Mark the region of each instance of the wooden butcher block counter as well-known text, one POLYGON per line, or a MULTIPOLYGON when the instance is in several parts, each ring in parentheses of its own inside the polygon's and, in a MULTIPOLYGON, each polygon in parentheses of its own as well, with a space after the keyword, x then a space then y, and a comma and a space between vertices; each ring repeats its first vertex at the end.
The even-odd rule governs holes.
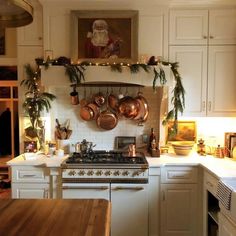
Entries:
POLYGON ((108 236, 110 232, 110 215, 111 207, 109 201, 101 199, 62 199, 58 200, 52 199, 2 199, 0 202, 0 235, 3 236, 55 236, 108 236))

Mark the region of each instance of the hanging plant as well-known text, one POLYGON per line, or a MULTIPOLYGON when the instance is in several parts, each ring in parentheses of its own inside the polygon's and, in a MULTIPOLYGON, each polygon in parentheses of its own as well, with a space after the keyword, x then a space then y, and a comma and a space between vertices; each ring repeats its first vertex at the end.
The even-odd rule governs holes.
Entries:
POLYGON ((164 69, 163 70, 162 66, 169 66, 173 74, 175 82, 175 86, 172 92, 173 95, 171 99, 171 103, 173 107, 167 114, 161 124, 166 125, 170 120, 174 121, 174 124, 171 135, 176 134, 177 128, 178 114, 183 112, 185 105, 185 91, 182 83, 182 79, 178 71, 179 64, 176 62, 172 63, 167 61, 160 60, 156 60, 155 56, 151 56, 147 64, 139 63, 132 64, 126 63, 115 63, 111 64, 107 63, 94 63, 85 61, 78 64, 71 64, 69 58, 61 57, 57 59, 44 62, 44 61, 38 59, 38 65, 42 65, 48 68, 49 64, 56 65, 63 65, 66 69, 66 74, 68 75, 69 79, 72 84, 76 84, 78 86, 82 80, 85 80, 84 76, 84 72, 87 66, 109 66, 112 71, 122 73, 123 68, 129 68, 131 73, 137 73, 143 70, 148 73, 152 72, 151 68, 153 68, 153 75, 154 73, 153 82, 153 89, 156 90, 158 80, 160 81, 161 87, 165 85, 167 81, 164 69), (63 60, 60 59, 63 58, 63 60))
POLYGON ((40 149, 42 148, 43 140, 42 133, 43 135, 42 129, 44 128, 42 122, 41 116, 41 112, 45 110, 48 112, 50 110, 51 106, 50 102, 54 100, 56 98, 53 94, 45 92, 40 91, 40 71, 39 67, 35 70, 29 65, 31 64, 28 64, 24 66, 27 78, 21 81, 20 85, 25 87, 27 90, 25 94, 25 100, 23 104, 24 111, 25 111, 28 116, 29 116, 31 125, 33 130, 37 135, 39 142, 40 147, 38 148, 40 149))

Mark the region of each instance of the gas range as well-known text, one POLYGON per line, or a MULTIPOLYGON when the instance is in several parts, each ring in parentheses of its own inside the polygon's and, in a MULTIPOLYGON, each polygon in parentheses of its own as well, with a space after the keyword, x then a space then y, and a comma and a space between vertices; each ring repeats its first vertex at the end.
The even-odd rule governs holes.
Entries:
POLYGON ((113 183, 148 183, 148 171, 149 167, 145 155, 141 152, 136 152, 134 157, 129 156, 129 153, 125 152, 110 150, 112 151, 96 150, 86 153, 74 153, 67 159, 62 163, 62 182, 79 183, 86 183, 90 182, 97 183, 102 183, 106 182, 113 183))

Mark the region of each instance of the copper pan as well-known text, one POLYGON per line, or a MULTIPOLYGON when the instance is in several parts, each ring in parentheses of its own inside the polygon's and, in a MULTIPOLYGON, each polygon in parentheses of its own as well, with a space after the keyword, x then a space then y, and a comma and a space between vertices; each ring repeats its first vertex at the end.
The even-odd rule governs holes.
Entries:
POLYGON ((105 104, 106 100, 104 96, 100 91, 99 93, 95 94, 93 99, 95 104, 99 107, 100 107, 105 104))
POLYGON ((80 116, 83 120, 88 121, 93 120, 94 114, 93 110, 88 106, 87 105, 80 108, 80 116))
POLYGON ((126 96, 120 100, 119 103, 118 109, 120 114, 121 114, 125 117, 129 119, 134 119, 138 114, 140 107, 140 105, 137 100, 129 96, 126 96))
POLYGON ((137 96, 136 95, 135 100, 139 103, 140 109, 137 115, 134 119, 135 120, 137 120, 141 122, 145 122, 147 120, 149 113, 149 108, 147 100, 143 97, 141 92, 139 92, 137 96))
POLYGON ((92 119, 95 119, 93 120, 97 119, 98 116, 100 111, 99 112, 99 107, 94 103, 88 103, 87 106, 88 107, 93 111, 93 115, 92 119))
POLYGON ((109 106, 113 111, 117 112, 118 110, 118 106, 119 100, 117 96, 112 93, 111 92, 108 96, 108 101, 107 101, 109 106))

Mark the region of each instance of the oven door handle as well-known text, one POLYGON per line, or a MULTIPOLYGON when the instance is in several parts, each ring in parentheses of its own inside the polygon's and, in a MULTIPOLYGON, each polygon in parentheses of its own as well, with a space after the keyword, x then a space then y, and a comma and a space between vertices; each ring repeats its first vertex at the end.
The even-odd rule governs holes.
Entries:
POLYGON ((130 187, 116 186, 118 187, 114 187, 111 189, 116 191, 117 190, 128 190, 139 191, 144 190, 144 187, 130 187))
POLYGON ((62 189, 65 190, 75 189, 78 190, 108 190, 109 188, 110 187, 104 186, 98 186, 100 187, 96 186, 62 186, 62 189))

